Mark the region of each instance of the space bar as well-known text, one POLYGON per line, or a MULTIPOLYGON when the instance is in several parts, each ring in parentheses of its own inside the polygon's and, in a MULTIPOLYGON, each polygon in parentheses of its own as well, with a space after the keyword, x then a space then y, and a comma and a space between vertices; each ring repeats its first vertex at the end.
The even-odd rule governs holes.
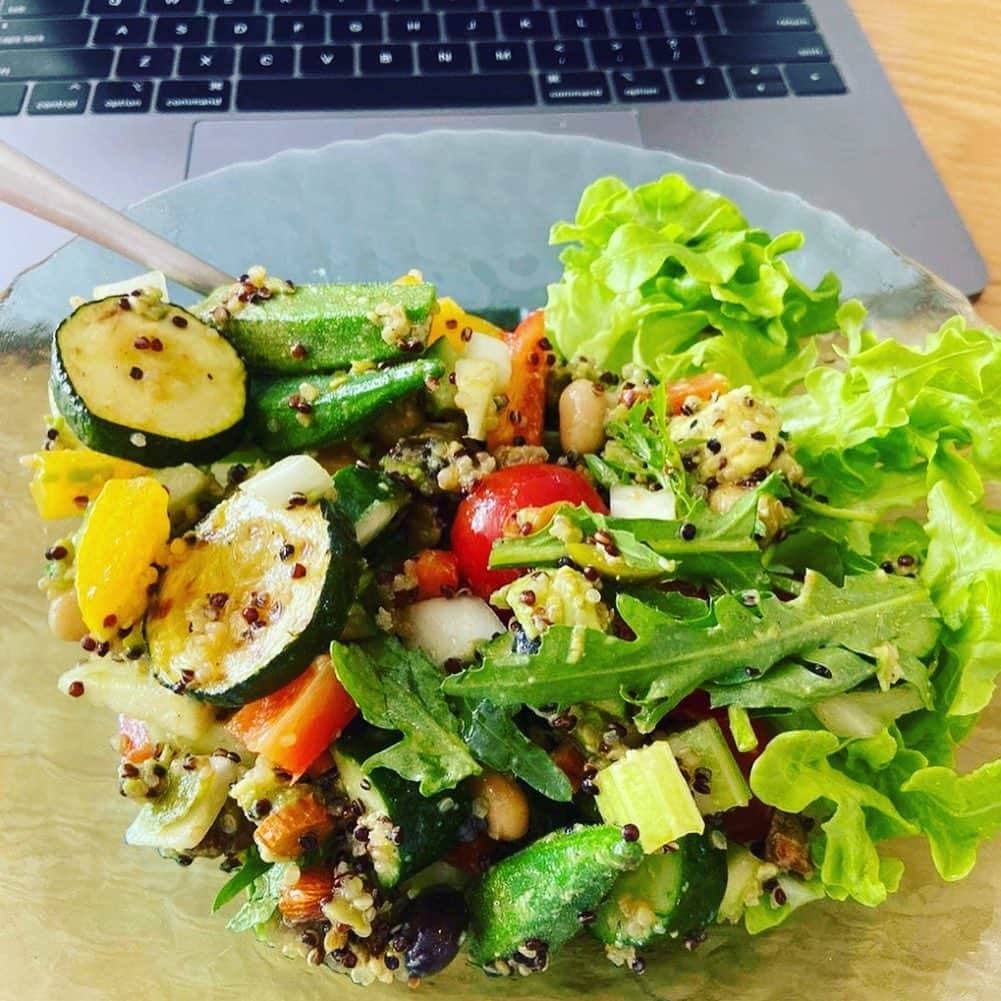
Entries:
POLYGON ((236 105, 240 111, 345 110, 476 107, 535 104, 534 84, 529 76, 501 74, 481 77, 465 76, 460 77, 432 76, 414 77, 247 80, 239 82, 236 105))

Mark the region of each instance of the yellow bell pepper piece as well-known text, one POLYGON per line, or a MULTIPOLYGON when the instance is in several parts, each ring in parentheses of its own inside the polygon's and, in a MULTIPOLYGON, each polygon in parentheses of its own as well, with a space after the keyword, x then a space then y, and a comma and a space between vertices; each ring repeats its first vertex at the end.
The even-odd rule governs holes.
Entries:
POLYGON ((156 581, 158 573, 152 563, 165 557, 165 548, 170 532, 167 490, 157 481, 148 476, 130 479, 112 479, 105 484, 90 510, 83 526, 76 556, 76 592, 83 620, 90 632, 97 637, 106 638, 118 628, 130 626, 142 616, 148 603, 148 586, 156 581))
POLYGON ((433 317, 428 342, 432 344, 441 337, 445 337, 456 351, 461 352, 465 351, 465 344, 461 336, 462 330, 468 328, 476 332, 503 339, 506 334, 499 327, 482 318, 467 312, 452 299, 447 296, 437 299, 438 310, 433 317))
POLYGON ((49 520, 78 516, 83 513, 88 503, 98 495, 106 482, 111 479, 136 477, 147 472, 146 467, 87 449, 71 449, 39 452, 23 458, 21 463, 34 472, 29 488, 41 518, 49 520))

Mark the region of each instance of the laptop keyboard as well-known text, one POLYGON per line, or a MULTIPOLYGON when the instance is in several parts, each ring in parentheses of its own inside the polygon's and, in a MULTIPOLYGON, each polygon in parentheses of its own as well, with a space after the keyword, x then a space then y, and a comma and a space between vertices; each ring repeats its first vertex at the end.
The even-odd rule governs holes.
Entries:
POLYGON ((806 97, 845 93, 844 83, 807 4, 766 0, 721 3, 639 0, 423 0, 0 0, 0 116, 99 114, 367 110, 596 105, 806 97))

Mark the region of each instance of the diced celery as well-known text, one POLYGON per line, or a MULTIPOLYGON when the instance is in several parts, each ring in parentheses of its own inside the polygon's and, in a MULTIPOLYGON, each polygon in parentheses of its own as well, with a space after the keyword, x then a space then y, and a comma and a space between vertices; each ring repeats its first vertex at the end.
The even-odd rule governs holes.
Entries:
POLYGON ((633 824, 639 829, 639 841, 645 852, 651 853, 687 834, 703 832, 705 825, 687 782, 668 743, 663 741, 632 750, 597 774, 595 781, 599 791, 595 802, 603 819, 608 823, 620 825, 633 824))
POLYGON ((714 719, 707 719, 693 727, 670 736, 669 742, 674 755, 692 778, 696 805, 705 816, 748 805, 751 794, 749 787, 725 740, 718 724, 714 719), (701 786, 709 791, 698 791, 701 786))
POLYGON ((816 703, 812 708, 818 720, 830 731, 840 737, 851 738, 866 738, 876 736, 898 717, 922 708, 922 698, 917 689, 910 684, 896 685, 885 692, 854 692, 833 696, 816 703))
POLYGON ((718 912, 718 922, 723 923, 739 923, 747 910, 759 904, 763 889, 763 883, 778 876, 780 870, 773 864, 759 859, 743 846, 731 843, 728 848, 727 857, 727 881, 725 893, 718 912))
POLYGON ((741 752, 747 752, 755 750, 758 745, 758 739, 750 720, 748 712, 744 707, 731 704, 728 708, 728 722, 737 750, 741 752))

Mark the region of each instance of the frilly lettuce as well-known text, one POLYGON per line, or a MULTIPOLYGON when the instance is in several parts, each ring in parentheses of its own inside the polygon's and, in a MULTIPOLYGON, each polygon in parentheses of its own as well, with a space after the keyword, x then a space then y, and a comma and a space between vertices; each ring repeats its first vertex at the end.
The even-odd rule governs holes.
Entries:
POLYGON ((565 272, 560 282, 550 286, 546 314, 547 330, 560 352, 568 359, 587 358, 597 369, 621 372, 626 364, 637 364, 661 377, 680 375, 695 368, 714 368, 738 383, 760 384, 760 378, 787 365, 801 354, 800 338, 834 329, 841 285, 830 273, 812 290, 795 277, 782 256, 802 246, 802 233, 790 232, 774 237, 750 226, 733 203, 715 192, 695 189, 678 175, 667 175, 634 189, 612 176, 597 180, 582 194, 574 222, 558 222, 551 228, 550 243, 570 243, 561 256, 565 272))

